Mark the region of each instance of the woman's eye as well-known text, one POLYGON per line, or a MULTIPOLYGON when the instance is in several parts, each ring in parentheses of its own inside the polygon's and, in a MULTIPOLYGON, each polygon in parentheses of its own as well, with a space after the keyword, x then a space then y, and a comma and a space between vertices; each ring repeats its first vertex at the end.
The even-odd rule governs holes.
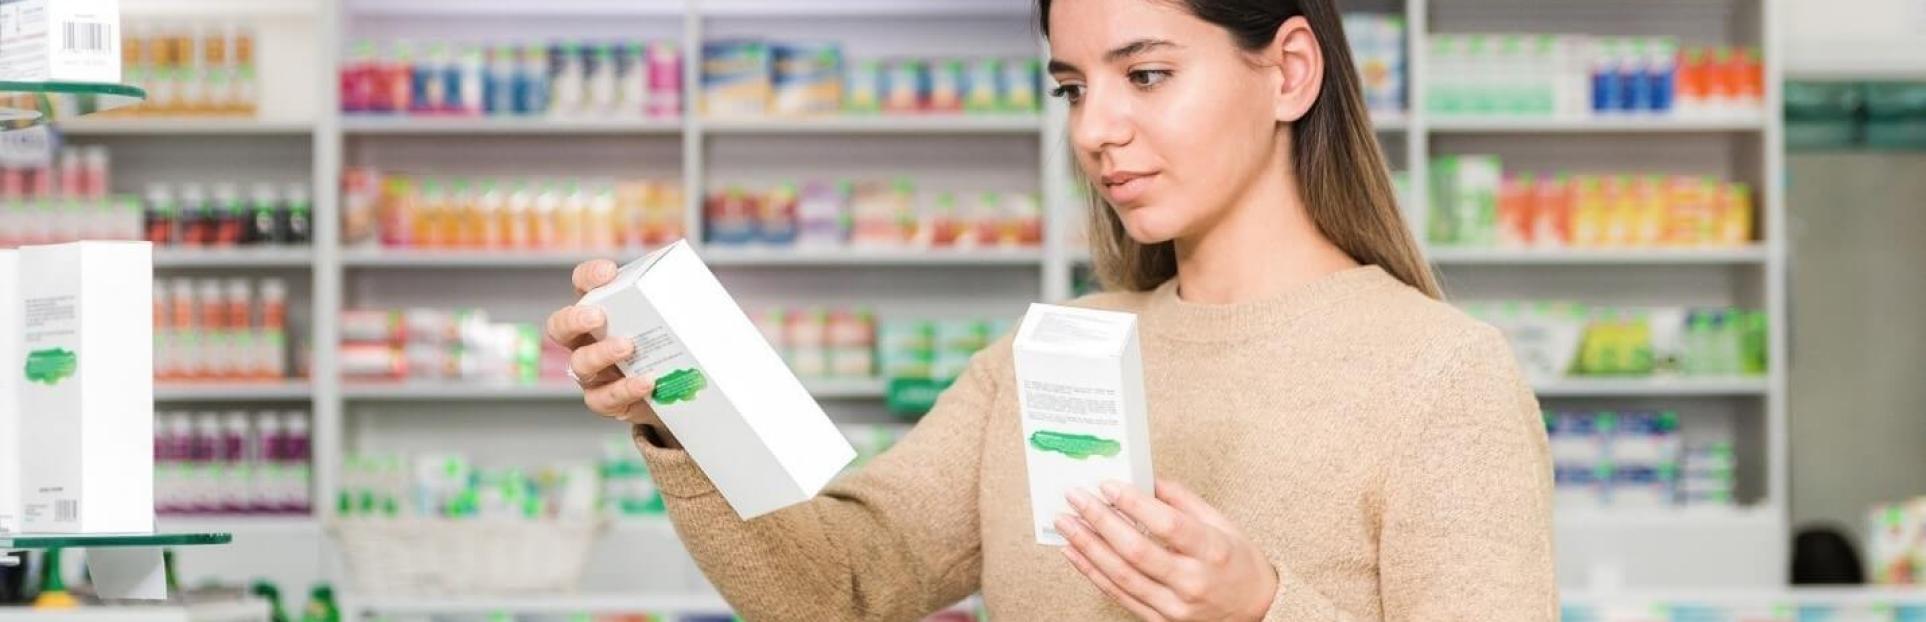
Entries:
POLYGON ((1128 73, 1128 77, 1131 83, 1141 88, 1150 88, 1169 78, 1172 72, 1168 70, 1133 70, 1128 73))
POLYGON ((1079 84, 1064 84, 1058 86, 1051 91, 1051 95, 1058 98, 1065 99, 1074 104, 1082 99, 1084 86, 1079 84))

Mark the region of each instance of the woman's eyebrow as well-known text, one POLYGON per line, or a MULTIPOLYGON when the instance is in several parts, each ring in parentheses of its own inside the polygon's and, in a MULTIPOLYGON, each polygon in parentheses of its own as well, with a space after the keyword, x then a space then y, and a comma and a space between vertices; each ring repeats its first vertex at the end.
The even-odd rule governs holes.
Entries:
MULTIPOLYGON (((1105 62, 1110 63, 1147 53, 1160 48, 1171 48, 1180 49, 1184 46, 1168 40, 1147 38, 1135 40, 1106 52, 1103 56, 1105 62)), ((1075 65, 1054 58, 1049 60, 1047 65, 1049 73, 1076 73, 1080 71, 1075 65)))

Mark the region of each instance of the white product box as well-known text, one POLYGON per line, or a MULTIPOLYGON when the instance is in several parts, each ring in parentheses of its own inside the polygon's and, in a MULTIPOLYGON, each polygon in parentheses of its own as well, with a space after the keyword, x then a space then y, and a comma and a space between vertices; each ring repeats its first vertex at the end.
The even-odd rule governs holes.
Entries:
POLYGON ((20 518, 19 441, 20 436, 19 423, 20 410, 18 389, 22 376, 13 369, 17 361, 23 360, 19 344, 21 326, 19 322, 21 303, 18 293, 18 251, 0 249, 0 364, 0 434, 0 534, 20 532, 21 528, 20 518))
POLYGON ((26 370, 21 387, 21 417, 22 456, 23 525, 26 531, 52 533, 143 533, 153 530, 153 413, 152 250, 148 242, 80 242, 22 248, 20 254, 22 356, 7 365, 14 370, 26 370))
POLYGON ((121 80, 120 22, 118 0, 0 0, 0 79, 20 81, 61 81, 117 83, 121 80))
POLYGON ((1128 483, 1147 494, 1154 494, 1152 458, 1135 314, 1032 303, 1014 339, 1014 356, 1035 532, 1038 543, 1059 546, 1066 543, 1053 527, 1057 517, 1071 511, 1065 496, 1070 489, 1081 489, 1095 496, 1101 483, 1112 480, 1128 483))
POLYGON ((607 314, 606 334, 632 339, 636 353, 619 366, 626 375, 654 377, 657 384, 650 404, 736 512, 746 520, 811 498, 856 457, 853 448, 686 242, 681 240, 623 267, 614 281, 585 295, 579 304, 600 306, 607 314))

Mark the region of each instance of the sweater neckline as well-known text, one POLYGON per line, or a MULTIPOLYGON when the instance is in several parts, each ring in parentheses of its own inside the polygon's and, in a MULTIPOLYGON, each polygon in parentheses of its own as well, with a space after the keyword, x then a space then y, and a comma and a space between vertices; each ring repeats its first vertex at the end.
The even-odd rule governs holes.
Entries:
POLYGON ((1365 265, 1328 274, 1265 299, 1228 304, 1197 303, 1183 300, 1178 293, 1178 278, 1172 277, 1152 292, 1143 315, 1146 324, 1161 337, 1194 342, 1218 342, 1241 341, 1277 331, 1300 317, 1332 304, 1372 290, 1401 283, 1377 265, 1365 265))

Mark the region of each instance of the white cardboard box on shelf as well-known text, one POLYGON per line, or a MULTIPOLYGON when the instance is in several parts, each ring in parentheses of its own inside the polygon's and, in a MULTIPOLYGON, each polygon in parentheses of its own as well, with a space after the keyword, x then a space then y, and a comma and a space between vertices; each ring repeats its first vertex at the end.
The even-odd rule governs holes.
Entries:
POLYGON ((1152 495, 1154 484, 1136 316, 1128 313, 1032 303, 1014 339, 1014 353, 1034 525, 1038 543, 1061 546, 1066 543, 1054 527, 1055 518, 1071 510, 1064 495, 1072 489, 1082 489, 1095 496, 1099 485, 1108 480, 1122 481, 1152 495))
POLYGON ((143 533, 153 530, 153 461, 152 250, 148 242, 78 242, 66 244, 24 247, 19 254, 22 335, 21 354, 12 364, 22 368, 20 437, 34 440, 21 446, 22 523, 27 532, 70 533, 143 533))
POLYGON ((20 408, 18 390, 21 375, 11 368, 20 359, 20 329, 19 318, 21 302, 18 293, 17 251, 0 249, 0 359, 6 367, 0 367, 0 534, 20 532, 19 427, 20 408))
POLYGON ((117 83, 121 80, 119 0, 0 0, 0 51, 0 80, 117 83))
POLYGON ((619 366, 626 375, 656 378, 651 405, 736 512, 745 520, 810 499, 856 457, 852 447, 686 241, 678 241, 622 268, 613 282, 586 294, 579 304, 601 306, 607 314, 606 333, 632 340, 636 353, 619 366))

